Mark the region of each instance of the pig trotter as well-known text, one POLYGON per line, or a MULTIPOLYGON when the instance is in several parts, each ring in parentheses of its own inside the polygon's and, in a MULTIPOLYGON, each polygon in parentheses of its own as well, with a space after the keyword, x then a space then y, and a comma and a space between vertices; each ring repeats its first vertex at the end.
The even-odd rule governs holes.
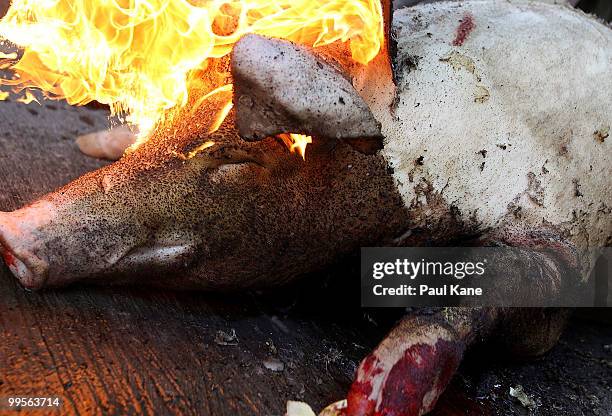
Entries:
POLYGON ((508 224, 479 238, 478 244, 483 246, 504 247, 512 247, 512 249, 496 252, 488 262, 489 273, 504 275, 504 279, 494 279, 484 282, 483 290, 487 293, 489 304, 504 306, 509 304, 529 307, 566 305, 576 301, 576 296, 582 294, 581 281, 580 258, 576 247, 553 230, 545 228, 524 228, 508 224))
POLYGON ((385 415, 404 416, 416 416, 424 414, 433 409, 439 396, 444 390, 458 367, 466 348, 476 339, 488 334, 496 320, 497 309, 463 308, 445 308, 443 309, 427 309, 405 318, 399 323, 371 354, 362 361, 348 395, 347 414, 351 416, 385 415))
POLYGON ((538 357, 549 351, 558 341, 562 333, 568 318, 571 313, 571 309, 565 308, 511 308, 503 311, 500 315, 499 323, 489 342, 496 351, 500 351, 502 357, 507 351, 507 355, 520 360, 538 357))

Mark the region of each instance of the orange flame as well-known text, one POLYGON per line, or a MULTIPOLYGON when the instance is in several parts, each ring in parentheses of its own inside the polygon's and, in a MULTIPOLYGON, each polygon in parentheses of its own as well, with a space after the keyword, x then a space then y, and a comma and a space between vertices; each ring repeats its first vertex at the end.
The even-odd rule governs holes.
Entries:
MULTIPOLYGON (((316 47, 333 43, 349 41, 353 58, 364 65, 377 55, 384 41, 383 22, 380 0, 57 0, 13 0, 8 12, 0 22, 0 36, 19 46, 24 51, 19 58, 12 54, 1 55, 0 59, 17 59, 9 64, 16 77, 0 80, 0 84, 11 85, 15 91, 31 88, 41 89, 47 98, 65 99, 72 105, 83 105, 94 100, 110 106, 113 114, 139 130, 142 141, 162 119, 165 110, 186 105, 191 84, 196 73, 207 69, 207 60, 226 56, 240 37, 247 33, 258 33, 316 47)), ((296 135, 291 144, 303 154, 307 139, 296 135)), ((229 103, 223 110, 212 128, 218 128, 230 108, 229 103)), ((33 97, 26 93, 25 102, 33 97)))
POLYGON ((291 152, 297 151, 302 157, 305 161, 305 156, 306 146, 312 142, 312 137, 310 136, 299 134, 281 134, 279 136, 288 147, 291 152))

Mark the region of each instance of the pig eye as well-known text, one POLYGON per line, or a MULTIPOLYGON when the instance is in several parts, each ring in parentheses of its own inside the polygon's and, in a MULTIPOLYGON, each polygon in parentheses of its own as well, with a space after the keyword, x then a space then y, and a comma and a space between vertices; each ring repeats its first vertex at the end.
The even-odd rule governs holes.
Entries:
POLYGON ((208 142, 204 145, 199 145, 178 157, 184 160, 191 160, 197 163, 203 164, 210 169, 228 169, 233 165, 254 164, 264 168, 267 168, 274 164, 279 152, 279 145, 274 145, 273 139, 253 143, 245 142, 238 138, 234 141, 226 143, 220 143, 208 142))

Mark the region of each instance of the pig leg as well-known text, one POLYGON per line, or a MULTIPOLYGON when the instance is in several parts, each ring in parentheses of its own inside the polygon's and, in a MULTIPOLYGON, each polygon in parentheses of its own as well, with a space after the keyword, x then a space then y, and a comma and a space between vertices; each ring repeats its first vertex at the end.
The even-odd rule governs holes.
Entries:
POLYGON ((490 332, 497 318, 498 310, 491 308, 445 308, 441 309, 427 309, 402 319, 399 323, 367 358, 361 362, 347 398, 347 415, 385 415, 408 416, 425 414, 433 409, 440 394, 442 393, 456 371, 467 348, 475 339, 485 336, 490 332))
MULTIPOLYGON (((507 348, 516 355, 527 357, 543 354, 554 345, 562 331, 567 311, 554 309, 495 308, 459 307, 455 308, 426 309, 404 318, 360 365, 348 395, 347 415, 376 415, 415 416, 425 414, 433 409, 439 396, 447 386, 467 349, 476 343, 486 339, 505 340, 507 348)), ((484 236, 477 242, 486 245, 519 245, 526 250, 519 255, 510 251, 507 259, 499 258, 492 264, 509 277, 491 291, 497 302, 512 296, 530 299, 534 304, 538 299, 555 299, 561 295, 565 280, 573 281, 577 262, 573 246, 548 230, 521 231, 511 226, 484 236)))
POLYGON ((427 309, 403 318, 371 354, 362 361, 348 395, 347 415, 382 415, 409 416, 426 414, 434 408, 438 398, 447 386, 458 367, 466 350, 477 342, 488 339, 503 347, 514 357, 524 359, 540 356, 553 347, 559 339, 569 313, 567 309, 521 308, 479 308, 457 307, 455 308, 427 309))

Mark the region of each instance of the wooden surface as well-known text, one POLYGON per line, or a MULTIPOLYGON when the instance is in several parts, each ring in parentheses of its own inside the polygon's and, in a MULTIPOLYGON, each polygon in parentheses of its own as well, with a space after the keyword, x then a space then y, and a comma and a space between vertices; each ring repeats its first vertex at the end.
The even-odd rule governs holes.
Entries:
MULTIPOLYGON (((282 415, 287 399, 305 400, 316 409, 344 397, 358 362, 390 326, 398 311, 364 311, 359 308, 358 285, 349 285, 357 275, 355 258, 319 274, 308 276, 299 284, 273 293, 214 294, 161 292, 135 288, 107 288, 76 286, 67 289, 32 293, 19 287, 4 265, 0 265, 0 396, 60 396, 63 401, 61 414, 91 414, 282 415), (229 332, 236 331, 238 345, 222 345, 219 331, 229 332), (273 372, 262 364, 273 357, 284 363, 283 371, 273 372)), ((437 415, 488 414, 527 414, 525 409, 507 394, 509 387, 520 383, 542 404, 535 414, 550 415, 611 414, 612 351, 603 347, 612 343, 611 327, 575 320, 559 346, 542 360, 525 364, 500 364, 494 352, 485 350, 491 356, 484 363, 480 353, 470 358, 437 409, 437 415)), ((24 104, 1 102, 0 115, 0 210, 10 211, 102 164, 80 154, 73 143, 76 135, 106 127, 105 111, 69 107, 62 103, 24 104)), ((0 414, 16 414, 14 410, 0 409, 0 414)))

